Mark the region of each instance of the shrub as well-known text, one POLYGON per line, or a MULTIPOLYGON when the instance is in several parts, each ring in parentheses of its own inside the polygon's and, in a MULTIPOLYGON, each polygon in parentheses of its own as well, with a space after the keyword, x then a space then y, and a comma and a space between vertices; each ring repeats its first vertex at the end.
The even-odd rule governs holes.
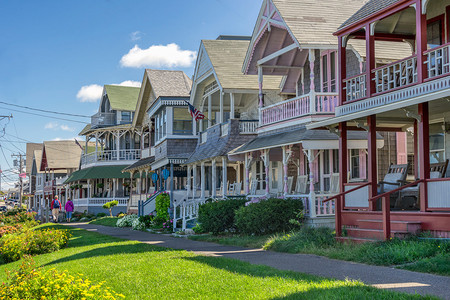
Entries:
POLYGON ((229 231, 235 231, 235 211, 241 207, 245 205, 246 199, 234 199, 230 200, 216 201, 208 202, 200 206, 198 220, 201 225, 201 228, 206 232, 211 232, 215 234, 222 232, 229 231))
POLYGON ((95 216, 98 218, 101 218, 107 216, 107 214, 105 213, 99 213, 95 216))
POLYGON ((4 225, 10 225, 12 226, 20 223, 27 224, 27 227, 32 227, 37 225, 38 224, 35 220, 36 213, 34 212, 26 212, 25 210, 21 209, 13 209, 4 214, 0 214, 0 223, 4 225))
POLYGON ((61 272, 54 269, 44 270, 40 268, 36 268, 31 258, 26 258, 18 270, 8 271, 8 283, 3 283, 0 287, 0 298, 3 299, 112 299, 125 298, 124 296, 115 292, 104 286, 103 282, 97 284, 79 276, 72 276, 66 271, 61 272))
POLYGON ((144 222, 140 221, 140 218, 135 218, 132 222, 132 226, 131 226, 133 230, 145 230, 146 228, 146 226, 144 222))
POLYGON ((237 210, 235 217, 235 223, 237 230, 243 233, 260 235, 286 231, 290 230, 296 226, 289 221, 293 219, 296 219, 299 212, 303 210, 303 204, 300 200, 287 199, 270 198, 257 203, 252 203, 247 206, 242 207, 237 210))
POLYGON ((120 203, 116 200, 114 200, 109 202, 108 202, 104 204, 103 203, 103 208, 106 209, 108 209, 110 213, 111 218, 112 216, 112 209, 113 207, 118 205, 120 203))
POLYGON ((142 222, 144 223, 146 228, 150 228, 154 223, 154 216, 150 214, 151 215, 147 215, 141 216, 139 218, 140 222, 142 222))
POLYGON ((205 232, 202 227, 201 224, 198 223, 191 229, 195 232, 193 233, 200 234, 205 232))
POLYGON ((5 263, 18 260, 25 255, 34 255, 48 253, 56 251, 65 246, 70 236, 67 230, 50 229, 38 230, 33 230, 27 229, 22 233, 10 234, 3 236, 0 240, 0 246, 1 250, 0 257, 5 263))
POLYGON ((169 218, 169 210, 168 212, 170 205, 170 198, 169 194, 165 193, 161 193, 156 197, 155 204, 157 223, 162 223, 168 220, 169 218))
POLYGON ((116 226, 119 227, 131 227, 134 220, 138 218, 138 216, 136 215, 127 215, 122 218, 118 220, 117 221, 116 226))
POLYGON ((169 220, 168 220, 162 224, 162 227, 163 231, 170 232, 174 231, 173 230, 173 220, 171 219, 169 220))
POLYGON ((12 226, 11 225, 7 225, 0 227, 0 237, 5 236, 3 235, 14 233, 20 231, 22 229, 22 225, 21 224, 17 224, 12 226))

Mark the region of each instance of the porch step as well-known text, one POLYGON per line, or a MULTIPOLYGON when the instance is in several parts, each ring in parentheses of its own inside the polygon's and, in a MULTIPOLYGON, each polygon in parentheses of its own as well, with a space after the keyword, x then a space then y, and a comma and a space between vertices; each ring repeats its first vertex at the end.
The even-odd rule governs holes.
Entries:
MULTIPOLYGON (((384 234, 383 230, 376 229, 356 228, 348 228, 347 231, 348 237, 353 238, 362 238, 378 240, 383 240, 384 238, 384 234)), ((405 231, 400 231, 392 230, 391 233, 391 237, 394 238, 394 237, 402 239, 410 235, 412 233, 405 231)))
MULTIPOLYGON (((409 221, 391 221, 391 231, 407 232, 408 233, 412 234, 416 234, 420 232, 421 230, 421 222, 409 221)), ((358 228, 365 229, 370 229, 383 230, 383 221, 381 220, 357 220, 358 226, 358 228)))
POLYGON ((342 243, 355 243, 359 244, 362 243, 366 243, 370 242, 372 243, 379 242, 379 240, 366 238, 345 237, 344 237, 336 237, 336 240, 342 243))

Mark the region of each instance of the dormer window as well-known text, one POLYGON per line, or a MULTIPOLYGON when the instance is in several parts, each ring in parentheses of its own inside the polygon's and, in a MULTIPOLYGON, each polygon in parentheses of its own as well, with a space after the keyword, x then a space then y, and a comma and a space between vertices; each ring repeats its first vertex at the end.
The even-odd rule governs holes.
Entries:
POLYGON ((132 118, 131 120, 131 114, 132 116, 131 112, 127 111, 122 111, 121 114, 121 118, 122 122, 131 122, 132 118))

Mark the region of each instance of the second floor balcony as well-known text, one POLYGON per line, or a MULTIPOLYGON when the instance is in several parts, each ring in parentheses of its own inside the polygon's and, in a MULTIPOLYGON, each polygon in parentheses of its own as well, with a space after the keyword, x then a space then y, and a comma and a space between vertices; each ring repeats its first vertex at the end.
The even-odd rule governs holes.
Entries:
POLYGON ((133 161, 137 160, 141 158, 141 149, 123 149, 121 150, 105 150, 86 154, 82 155, 81 160, 81 165, 84 166, 103 162, 107 163, 111 163, 127 161, 133 161))
POLYGON ((91 117, 91 124, 92 128, 102 127, 105 126, 112 126, 116 125, 116 113, 115 113, 98 112, 91 117))
POLYGON ((334 93, 312 92, 312 93, 293 98, 264 107, 260 109, 260 126, 265 126, 285 121, 312 115, 318 115, 322 114, 327 115, 332 115, 338 103, 338 94, 334 93))

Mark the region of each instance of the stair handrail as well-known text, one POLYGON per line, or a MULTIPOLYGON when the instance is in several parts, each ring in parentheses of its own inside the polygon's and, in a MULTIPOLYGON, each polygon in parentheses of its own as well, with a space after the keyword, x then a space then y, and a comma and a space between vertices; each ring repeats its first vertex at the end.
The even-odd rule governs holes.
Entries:
POLYGON ((156 197, 162 193, 163 191, 164 190, 160 190, 158 191, 157 191, 152 195, 145 201, 139 201, 138 208, 138 214, 139 216, 143 215, 144 209, 144 207, 153 201, 155 201, 156 197))
POLYGON ((371 182, 366 182, 368 183, 365 183, 347 191, 342 192, 324 200, 322 200, 322 203, 324 203, 341 197, 349 193, 353 192, 371 184, 371 182))
POLYGON ((383 229, 384 239, 388 241, 391 237, 391 232, 390 209, 390 195, 394 193, 398 192, 406 188, 418 185, 420 183, 426 181, 422 179, 418 179, 418 180, 395 189, 373 197, 368 200, 370 201, 374 201, 381 198, 382 200, 382 213, 383 229))

